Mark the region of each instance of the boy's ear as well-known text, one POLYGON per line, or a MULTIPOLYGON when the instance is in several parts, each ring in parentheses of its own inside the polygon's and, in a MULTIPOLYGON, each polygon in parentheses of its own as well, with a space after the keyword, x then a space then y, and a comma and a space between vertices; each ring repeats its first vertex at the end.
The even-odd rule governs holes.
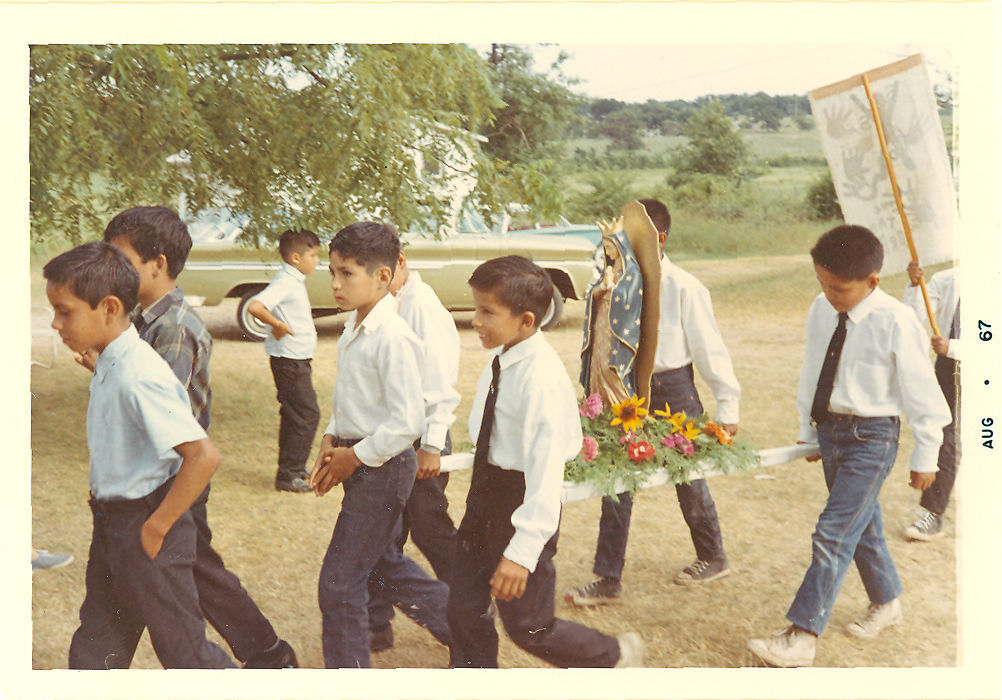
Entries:
POLYGON ((520 321, 524 326, 530 329, 535 327, 537 319, 535 313, 529 310, 522 312, 521 316, 520 321))
POLYGON ((113 320, 124 313, 124 303, 116 296, 110 295, 103 298, 98 305, 98 309, 102 311, 108 321, 113 320))
POLYGON ((166 275, 168 274, 169 265, 165 255, 162 253, 152 259, 153 264, 152 276, 155 278, 161 275, 161 274, 166 275))
POLYGON ((869 277, 867 281, 869 287, 871 291, 879 286, 880 278, 878 273, 872 273, 869 277))
POLYGON ((379 283, 388 287, 394 275, 394 270, 387 266, 383 265, 378 268, 374 271, 374 275, 379 283))

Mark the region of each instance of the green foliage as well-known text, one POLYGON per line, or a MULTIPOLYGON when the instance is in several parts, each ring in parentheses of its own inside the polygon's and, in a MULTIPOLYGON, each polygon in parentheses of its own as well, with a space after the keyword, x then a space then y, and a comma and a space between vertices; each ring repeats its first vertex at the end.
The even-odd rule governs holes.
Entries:
POLYGON ((641 131, 644 125, 639 118, 629 111, 622 110, 606 117, 598 126, 596 130, 597 135, 610 138, 611 142, 608 147, 609 151, 624 150, 634 151, 643 147, 643 142, 641 138, 641 131))
POLYGON ((809 187, 806 198, 806 202, 811 218, 818 220, 829 220, 844 217, 837 197, 830 171, 827 171, 809 187))
MULTIPOLYGON (((471 134, 491 119, 497 97, 483 60, 470 48, 458 44, 328 45, 35 45, 30 49, 30 220, 33 239, 59 234, 74 240, 96 236, 112 213, 136 204, 172 204, 183 191, 193 212, 221 203, 250 219, 244 230, 250 238, 297 225, 328 231, 373 211, 402 226, 427 217, 445 218, 449 204, 437 193, 442 179, 421 177, 417 154, 448 165, 473 147, 471 134)), ((489 160, 480 159, 476 169, 490 168, 489 160)))
POLYGON ((584 174, 583 178, 587 189, 583 192, 572 195, 568 203, 567 216, 573 220, 593 222, 602 219, 611 219, 616 217, 626 203, 637 197, 632 181, 621 172, 606 170, 595 170, 584 174))
POLYGON ((793 118, 793 122, 799 130, 804 131, 811 129, 814 125, 813 118, 807 114, 796 114, 793 118))
POLYGON ((689 141, 676 152, 674 162, 674 172, 670 175, 669 184, 676 186, 682 184, 700 174, 719 176, 732 179, 737 184, 742 178, 744 169, 748 161, 748 146, 725 113, 723 107, 719 102, 711 101, 699 109, 686 123, 684 134, 689 141))

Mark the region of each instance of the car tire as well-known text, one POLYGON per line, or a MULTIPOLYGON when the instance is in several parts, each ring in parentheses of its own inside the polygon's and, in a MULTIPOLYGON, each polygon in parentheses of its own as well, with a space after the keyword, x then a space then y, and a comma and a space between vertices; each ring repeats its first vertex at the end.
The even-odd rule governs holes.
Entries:
POLYGON ((563 296, 557 286, 553 284, 551 304, 540 326, 541 330, 546 331, 556 327, 561 320, 564 300, 563 296))
POLYGON ((264 287, 252 289, 244 293, 239 303, 237 311, 237 323, 245 338, 252 341, 259 342, 263 342, 270 331, 269 327, 261 322, 250 314, 247 309, 251 301, 264 287))

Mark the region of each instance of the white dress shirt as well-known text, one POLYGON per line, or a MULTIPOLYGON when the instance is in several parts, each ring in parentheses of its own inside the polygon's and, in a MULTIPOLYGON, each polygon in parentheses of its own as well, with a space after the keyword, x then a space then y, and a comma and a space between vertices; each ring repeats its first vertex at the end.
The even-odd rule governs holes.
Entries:
MULTIPOLYGON (((925 285, 941 337, 948 338, 959 299, 959 292, 954 268, 950 268, 934 274, 925 285)), ((928 321, 928 316, 920 288, 909 284, 904 290, 903 301, 913 309, 924 328, 931 330, 928 321)), ((960 346, 959 339, 950 339, 946 356, 956 360, 960 360, 960 346)))
MULTIPOLYGON (((829 406, 832 412, 870 417, 906 415, 913 429, 914 444, 909 470, 919 472, 937 472, 937 453, 942 440, 942 428, 951 422, 949 408, 938 385, 928 355, 926 337, 912 310, 877 287, 848 312, 845 341, 836 374, 829 406)), ((800 424, 799 441, 817 443, 817 430, 811 423, 811 409, 821 369, 831 337, 838 321, 838 313, 823 295, 819 294, 812 304, 807 317, 805 356, 800 376, 797 403, 800 424)))
POLYGON ((691 274, 670 262, 667 256, 661 258, 660 313, 657 350, 654 367, 654 373, 680 368, 692 363, 711 390, 716 400, 719 421, 726 424, 739 423, 739 410, 740 389, 728 352, 715 322, 710 295, 705 286, 691 274))
POLYGON ((416 271, 409 271, 407 282, 401 287, 396 296, 399 314, 423 344, 425 361, 422 365, 422 377, 426 414, 426 428, 422 440, 422 448, 429 452, 439 453, 444 449, 446 434, 455 420, 454 412, 461 398, 455 387, 458 381, 460 341, 453 317, 444 307, 431 287, 423 282, 416 271))
MULTIPOLYGON (((544 545, 556 531, 559 523, 561 491, 565 464, 577 455, 582 446, 582 434, 574 388, 559 357, 539 331, 500 355, 500 374, 493 426, 488 449, 488 461, 495 466, 524 473, 525 491, 523 503, 513 513, 511 519, 515 532, 503 553, 506 558, 534 571, 544 545)), ((471 441, 477 442, 492 371, 489 363, 479 378, 468 425, 471 441)))
POLYGON ((311 306, 305 284, 305 275, 290 264, 283 262, 280 269, 268 286, 254 298, 263 304, 272 314, 282 321, 293 331, 294 335, 288 334, 277 340, 269 331, 265 339, 265 351, 270 356, 294 359, 313 359, 317 344, 317 335, 311 311, 311 306))
POLYGON ((420 366, 424 363, 422 344, 398 314, 392 295, 388 294, 375 304, 361 323, 357 323, 357 310, 350 313, 338 342, 338 370, 333 390, 332 415, 325 432, 335 437, 361 440, 354 447, 355 455, 368 467, 378 467, 402 452, 424 433, 425 425, 420 366))
POLYGON ((207 438, 206 433, 194 418, 185 387, 177 379, 170 367, 150 345, 140 339, 135 327, 131 326, 107 346, 97 359, 91 384, 86 423, 86 431, 90 456, 90 492, 99 500, 137 499, 147 495, 177 473, 183 458, 173 449, 178 445, 207 438))

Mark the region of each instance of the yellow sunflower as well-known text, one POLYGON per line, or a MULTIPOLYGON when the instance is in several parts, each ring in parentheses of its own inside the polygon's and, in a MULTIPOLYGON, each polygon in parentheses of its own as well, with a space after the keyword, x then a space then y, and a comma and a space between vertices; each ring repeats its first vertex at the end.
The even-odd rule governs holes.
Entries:
POLYGON ((685 437, 691 441, 697 437, 701 432, 700 428, 696 427, 692 421, 690 421, 685 424, 685 427, 682 433, 685 437))
POLYGON ((660 418, 669 419, 672 414, 669 404, 666 402, 664 411, 658 410, 656 409, 654 412, 655 417, 660 418))
POLYGON ((681 431, 683 428, 683 424, 686 420, 687 417, 685 411, 680 411, 673 414, 666 420, 673 425, 676 431, 681 431))
POLYGON ((611 422, 611 426, 622 425, 623 431, 627 432, 640 429, 642 425, 642 418, 647 415, 647 411, 642 405, 643 402, 635 395, 630 398, 625 400, 619 404, 613 404, 611 407, 615 417, 611 422))

